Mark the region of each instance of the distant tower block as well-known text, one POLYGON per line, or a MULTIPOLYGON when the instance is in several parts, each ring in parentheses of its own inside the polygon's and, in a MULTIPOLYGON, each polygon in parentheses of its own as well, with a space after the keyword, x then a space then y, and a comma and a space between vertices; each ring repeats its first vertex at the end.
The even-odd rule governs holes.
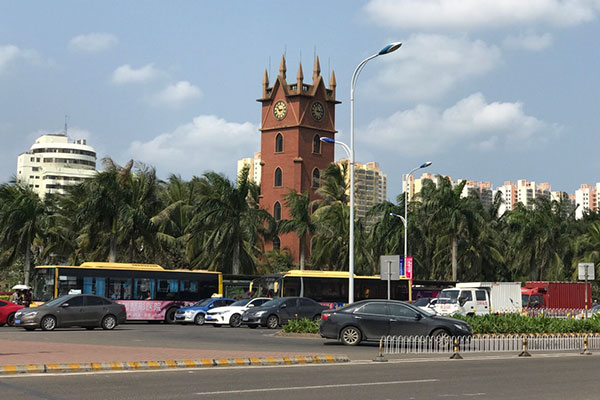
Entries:
MULTIPOLYGON (((335 138, 335 106, 340 103, 336 98, 336 79, 333 71, 330 79, 329 88, 325 86, 318 57, 315 58, 311 84, 305 83, 301 62, 298 69, 295 83, 289 83, 285 80, 287 70, 285 56, 282 56, 278 75, 270 87, 267 70, 264 74, 262 86, 262 98, 256 100, 262 103, 261 126, 261 150, 262 168, 260 205, 267 210, 277 219, 290 219, 284 198, 291 188, 299 193, 310 192, 311 200, 317 198, 316 191, 320 184, 320 178, 328 165, 334 161, 334 146, 322 146, 321 137, 335 138)), ((266 251, 275 248, 288 249, 295 263, 299 261, 300 249, 300 239, 292 232, 281 236, 272 243, 266 243, 266 251)))

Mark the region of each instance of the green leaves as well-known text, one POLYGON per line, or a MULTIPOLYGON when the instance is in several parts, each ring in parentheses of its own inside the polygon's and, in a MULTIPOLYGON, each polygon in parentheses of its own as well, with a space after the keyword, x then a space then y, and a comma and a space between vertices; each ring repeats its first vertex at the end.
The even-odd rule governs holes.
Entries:
POLYGON ((288 333, 311 333, 315 334, 319 332, 319 322, 314 322, 306 318, 303 318, 298 320, 289 320, 287 324, 283 326, 282 331, 288 333))
POLYGON ((565 319, 540 316, 529 317, 518 314, 490 314, 486 315, 469 317, 457 315, 452 317, 467 321, 471 326, 474 334, 511 334, 532 333, 536 334, 577 333, 595 333, 600 332, 600 315, 597 314, 587 319, 581 319, 567 318, 565 319))

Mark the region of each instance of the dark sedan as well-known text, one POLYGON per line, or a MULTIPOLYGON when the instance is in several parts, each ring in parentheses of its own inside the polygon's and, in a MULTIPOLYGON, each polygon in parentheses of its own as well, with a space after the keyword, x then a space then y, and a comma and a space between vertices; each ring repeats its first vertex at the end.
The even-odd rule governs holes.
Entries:
POLYGON ((323 312, 319 330, 322 337, 330 339, 336 339, 347 345, 356 345, 363 341, 378 341, 383 336, 389 335, 396 336, 434 336, 438 337, 459 336, 468 336, 472 334, 471 327, 465 322, 457 319, 441 317, 429 314, 410 304, 399 301, 387 300, 363 300, 339 309, 323 312))
POLYGON ((321 317, 321 313, 328 308, 309 298, 301 297, 284 297, 268 301, 261 306, 250 309, 244 312, 242 316, 242 324, 248 325, 249 328, 255 328, 259 326, 265 326, 271 329, 274 329, 290 320, 295 319, 307 318, 317 322, 321 317))
POLYGON ((60 297, 45 303, 38 307, 21 309, 15 315, 15 326, 29 330, 40 329, 50 331, 58 327, 80 326, 90 329, 101 327, 106 330, 110 330, 119 324, 124 323, 126 319, 126 310, 124 305, 115 303, 106 298, 93 295, 74 294, 60 297))

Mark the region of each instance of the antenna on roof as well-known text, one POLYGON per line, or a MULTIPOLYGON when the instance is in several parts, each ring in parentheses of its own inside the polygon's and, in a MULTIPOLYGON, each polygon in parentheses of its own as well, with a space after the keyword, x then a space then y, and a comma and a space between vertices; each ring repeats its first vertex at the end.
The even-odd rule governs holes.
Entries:
POLYGON ((69 116, 67 115, 65 115, 64 132, 64 136, 67 136, 68 130, 68 120, 69 116))

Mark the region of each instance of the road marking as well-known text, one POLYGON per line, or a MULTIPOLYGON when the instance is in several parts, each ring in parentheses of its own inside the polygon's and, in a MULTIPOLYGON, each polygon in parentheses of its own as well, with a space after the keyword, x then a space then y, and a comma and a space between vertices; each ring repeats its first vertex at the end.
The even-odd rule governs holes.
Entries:
POLYGON ((328 388, 351 387, 365 386, 386 385, 421 383, 439 382, 439 379, 424 379, 422 380, 396 381, 386 382, 377 382, 355 383, 338 384, 328 385, 305 386, 273 388, 255 389, 249 389, 225 391, 201 392, 195 394, 200 396, 209 395, 232 394, 279 391, 294 390, 321 389, 328 388))

